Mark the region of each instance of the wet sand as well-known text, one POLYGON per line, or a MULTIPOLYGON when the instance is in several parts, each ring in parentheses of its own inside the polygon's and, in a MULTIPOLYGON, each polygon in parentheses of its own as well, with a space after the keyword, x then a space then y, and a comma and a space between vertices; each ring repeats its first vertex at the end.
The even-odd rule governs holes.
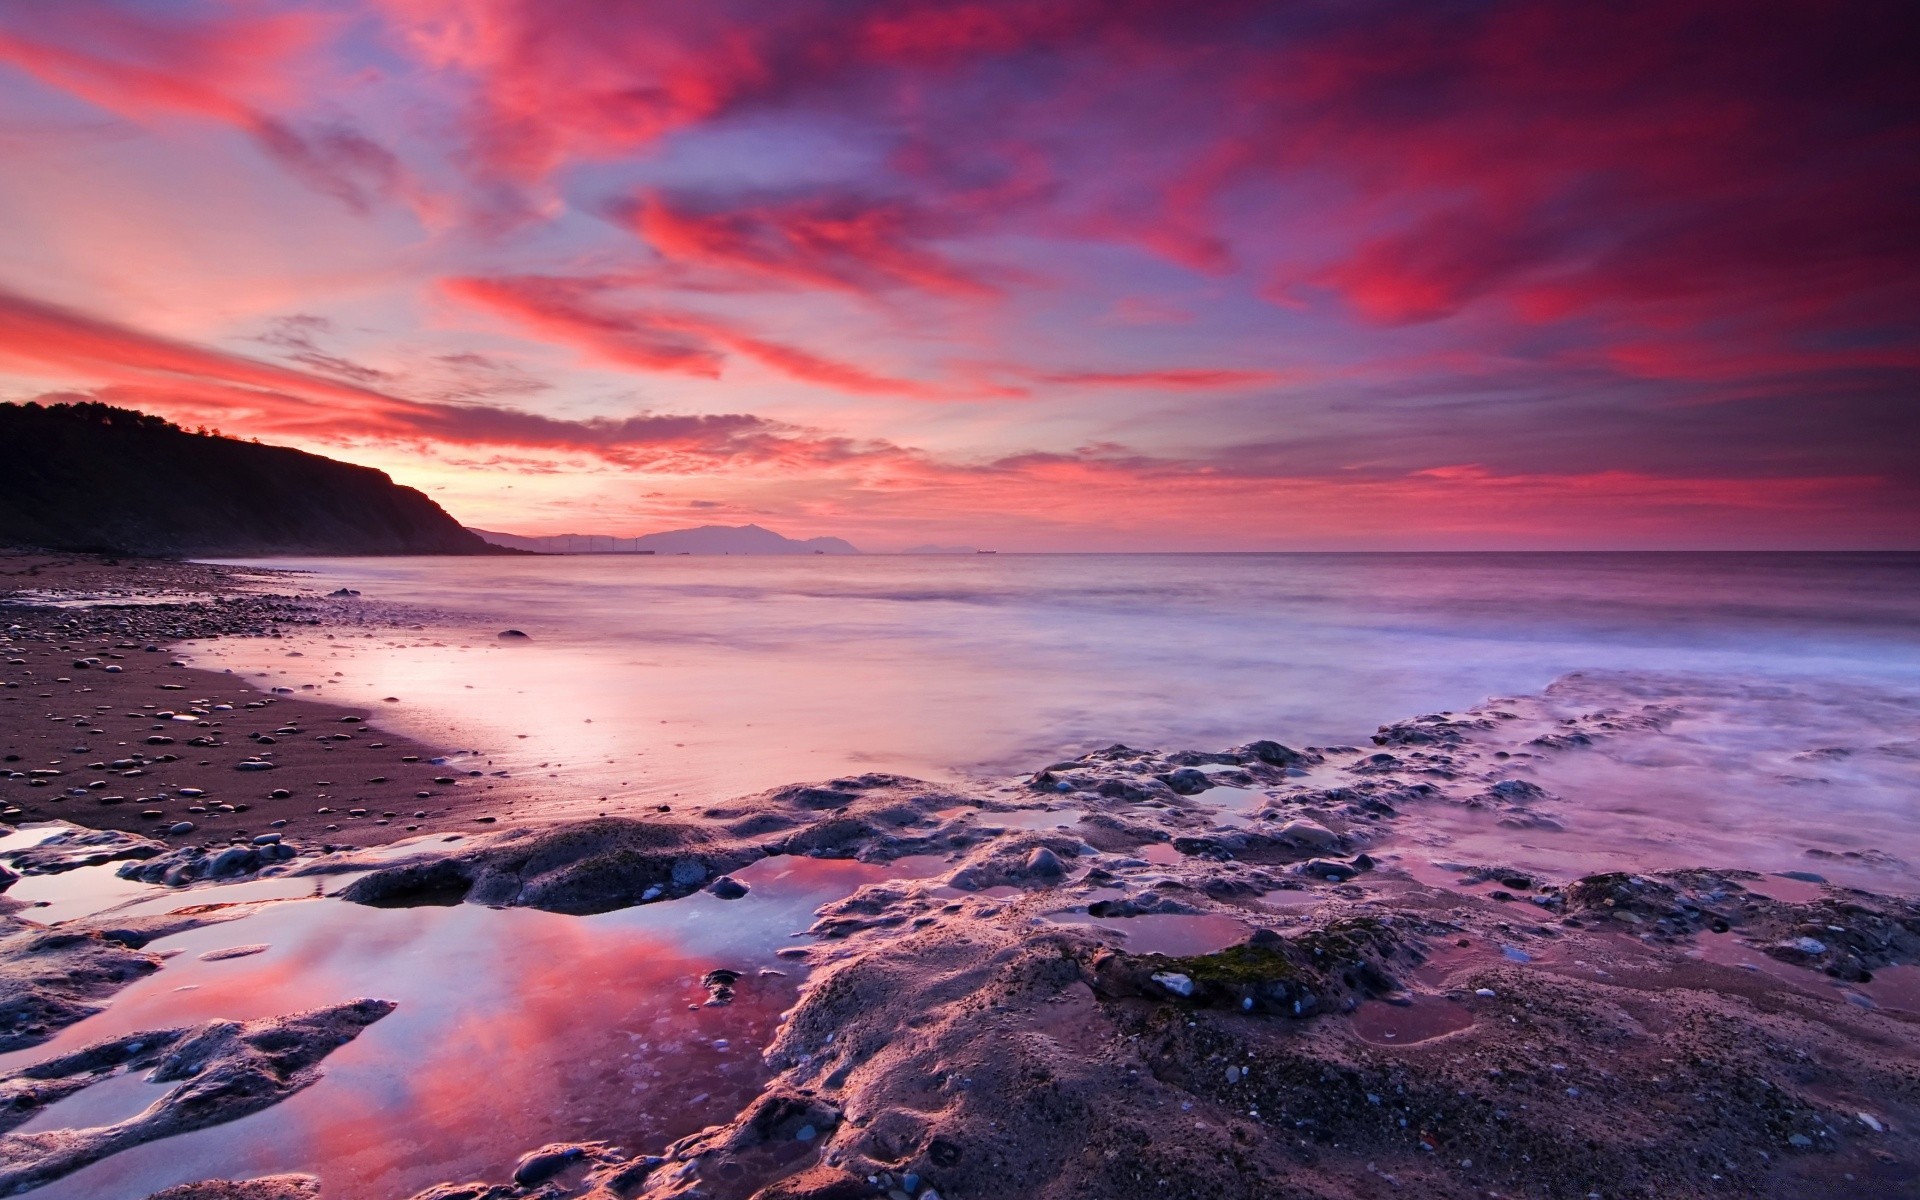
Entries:
MULTIPOLYGON (((0 1057, 0 1099, 32 1135, 119 1116, 126 1073, 57 1074, 32 1063, 105 1054, 95 1039, 212 1018, 259 1021, 311 1008, 316 974, 335 990, 387 983, 400 1007, 320 1069, 340 1075, 242 1122, 201 1128, 114 1155, 47 1185, 45 1195, 138 1198, 167 1185, 295 1172, 279 1193, 402 1197, 440 1177, 423 1198, 1043 1197, 1899 1196, 1920 1191, 1920 907, 1902 886, 1869 891, 1724 865, 1646 875, 1579 865, 1564 847, 1548 870, 1503 855, 1571 819, 1568 802, 1536 781, 1572 776, 1590 748, 1662 728, 1667 699, 1601 706, 1596 685, 1571 680, 1559 693, 1387 724, 1367 747, 1288 747, 1269 740, 1211 752, 1111 747, 1013 779, 960 787, 866 774, 654 812, 552 822, 520 781, 454 776, 436 816, 313 821, 277 827, 296 852, 178 892, 186 909, 147 917, 148 902, 77 909, 52 932, 11 916, 0 984, 39 998, 41 1033, 15 1022, 18 1050, 0 1057), (622 989, 660 1004, 650 1051, 624 1057, 589 1048, 618 1024, 622 989), (458 995, 466 1021, 513 1030, 453 1058, 431 1052, 451 1018, 421 1016, 458 995), (343 1126, 322 1114, 365 1106, 391 1070, 408 1080, 385 1121, 343 1126), (504 1065, 529 1106, 487 1108, 484 1078, 504 1065), (695 1098, 693 1087, 744 1048, 752 1065, 695 1098), (571 1128, 554 1123, 547 1091, 563 1076, 571 1128), (634 921, 667 936, 648 949, 617 932, 634 921), (679 1093, 642 1084, 664 1072, 689 1084, 679 1093), (708 1049, 682 1053, 694 1017, 708 1049)), ((377 732, 377 714, 260 695, 169 662, 161 638, 264 632, 291 620, 406 621, 344 600, 252 601, 187 610, 23 610, 4 693, 0 733, 50 760, 137 735, 190 691, 205 710, 178 724, 213 742, 166 764, 169 817, 181 788, 273 787, 294 768, 337 789, 343 763, 400 781, 398 756, 436 754, 377 732), (299 759, 244 737, 266 715, 302 730, 299 759), (265 748, 281 763, 259 785, 233 764, 265 748), (122 620, 163 649, 115 649, 122 620)), ((124 869, 192 861, 193 847, 248 846, 275 802, 241 800, 124 869)), ((149 836, 160 818, 112 826, 119 807, 13 780, 3 786, 19 812, 149 836)), ((50 846, 11 858, 22 869, 130 847, 50 846)), ((1892 886, 1911 877, 1904 862, 1859 851, 1850 866, 1892 886)), ((215 568, 157 568, 172 588, 232 586, 215 568)), ((68 565, 70 585, 98 588, 102 563, 68 565)), ((40 1155, 42 1143, 0 1140, 0 1157, 40 1155)))
POLYGON ((488 776, 485 759, 457 756, 382 729, 376 708, 332 704, 257 689, 229 675, 185 667, 170 648, 185 637, 275 636, 282 630, 320 625, 345 629, 405 627, 417 618, 342 599, 234 592, 234 583, 258 589, 250 573, 186 563, 122 564, 66 556, 0 557, 0 589, 84 594, 103 601, 83 607, 0 606, 0 767, 14 777, 0 780, 0 817, 14 823, 55 820, 143 835, 171 844, 224 844, 274 832, 303 847, 378 845, 422 832, 466 830, 526 794, 488 776), (225 592, 223 604, 151 604, 170 595, 225 592), (271 762, 271 769, 240 769, 244 762, 271 762))

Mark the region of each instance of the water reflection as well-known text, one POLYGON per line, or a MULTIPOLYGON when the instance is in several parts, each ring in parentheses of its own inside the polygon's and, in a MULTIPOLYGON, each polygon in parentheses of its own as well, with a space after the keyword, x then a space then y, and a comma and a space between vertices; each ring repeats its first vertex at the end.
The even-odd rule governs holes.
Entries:
MULTIPOLYGON (((41 1190, 41 1196, 133 1200, 179 1181, 296 1170, 317 1172, 331 1196, 402 1197, 440 1180, 502 1176, 525 1148, 558 1140, 606 1139, 637 1151, 731 1117, 757 1091, 766 1073, 757 1053, 797 994, 799 967, 774 955, 819 904, 893 872, 859 863, 775 858, 738 873, 752 891, 731 903, 705 895, 587 918, 473 906, 380 910, 327 899, 283 901, 245 918, 155 942, 155 950, 180 950, 163 969, 123 991, 106 1012, 70 1028, 50 1044, 0 1061, 33 1061, 116 1033, 216 1019, 246 1020, 372 995, 399 1000, 399 1009, 328 1059, 321 1083, 276 1107, 243 1119, 121 1153, 41 1190), (718 966, 742 972, 731 1005, 711 1008, 700 976, 718 966), (263 953, 207 963, 199 954, 243 942, 268 944, 263 953)), ((115 1079, 95 1107, 112 1110, 128 1084, 115 1079)), ((70 1113, 93 1111, 75 1097, 70 1113)))

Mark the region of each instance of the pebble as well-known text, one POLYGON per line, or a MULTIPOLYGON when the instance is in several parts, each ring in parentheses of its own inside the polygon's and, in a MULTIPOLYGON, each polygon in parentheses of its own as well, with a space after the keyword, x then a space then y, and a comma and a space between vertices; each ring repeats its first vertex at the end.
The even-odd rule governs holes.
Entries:
POLYGON ((741 898, 748 894, 749 887, 730 876, 723 875, 713 881, 707 890, 720 899, 729 900, 741 898))
POLYGON ((170 835, 180 835, 192 832, 195 827, 194 823, 190 821, 181 821, 171 825, 168 831, 170 835))
POLYGON ((1191 978, 1185 974, 1173 972, 1159 972, 1151 976, 1152 981, 1159 984, 1170 992, 1183 997, 1191 997, 1194 991, 1194 984, 1191 978))

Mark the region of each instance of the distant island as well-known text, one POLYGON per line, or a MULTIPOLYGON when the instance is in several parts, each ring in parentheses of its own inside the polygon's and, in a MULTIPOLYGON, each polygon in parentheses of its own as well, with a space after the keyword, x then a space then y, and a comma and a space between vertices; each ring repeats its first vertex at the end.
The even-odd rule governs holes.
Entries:
POLYGON ((42 404, 0 403, 0 450, 7 456, 0 472, 0 546, 152 556, 359 555, 466 555, 510 553, 469 532, 424 493, 396 484, 381 471, 294 450, 179 427, 159 417, 100 403, 42 404))
POLYGON ((837 537, 818 537, 804 540, 792 539, 755 524, 734 527, 713 525, 654 533, 630 538, 620 538, 604 535, 568 534, 531 537, 474 528, 470 532, 498 547, 544 554, 767 555, 851 555, 861 553, 855 546, 837 537))

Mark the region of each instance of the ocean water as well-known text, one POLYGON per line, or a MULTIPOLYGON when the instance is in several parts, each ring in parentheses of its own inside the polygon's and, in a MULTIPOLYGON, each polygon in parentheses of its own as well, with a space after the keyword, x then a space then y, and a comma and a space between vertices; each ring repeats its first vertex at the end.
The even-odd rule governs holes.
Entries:
MULTIPOLYGON (((1212 749, 1267 736, 1294 745, 1362 745, 1379 724, 1421 713, 1465 709, 1493 696, 1533 696, 1570 672, 1588 673, 1583 703, 1617 679, 1623 695, 1677 698, 1686 715, 1659 744, 1623 746, 1561 773, 1594 810, 1630 808, 1630 793, 1663 796, 1657 821, 1698 827, 1684 849, 1717 848, 1688 799, 1703 788, 1744 794, 1740 805, 1700 804, 1718 827, 1793 817, 1828 838, 1892 839, 1920 859, 1915 763, 1901 747, 1920 747, 1920 554, 1008 555, 1003 556, 730 558, 622 557, 277 560, 253 564, 311 572, 305 586, 423 607, 439 614, 416 632, 205 643, 193 661, 328 699, 375 704, 382 722, 462 750, 595 811, 672 796, 715 798, 862 769, 945 778, 1010 774, 1109 744, 1212 749), (1818 775, 1787 765, 1794 754, 1837 749, 1818 775), (521 642, 495 636, 509 626, 531 635, 521 642)), ((1806 848, 1782 844, 1750 858, 1785 861, 1806 848)), ((1633 853, 1654 853, 1667 835, 1642 831, 1633 853)))

